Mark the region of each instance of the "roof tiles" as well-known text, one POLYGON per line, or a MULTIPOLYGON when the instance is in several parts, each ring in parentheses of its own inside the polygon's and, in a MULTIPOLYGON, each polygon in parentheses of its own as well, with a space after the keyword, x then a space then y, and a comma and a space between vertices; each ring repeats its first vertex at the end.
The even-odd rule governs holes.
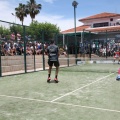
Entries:
MULTIPOLYGON (((84 25, 76 27, 76 32, 80 32, 84 30, 94 32, 99 32, 114 31, 120 31, 120 25, 114 26, 101 27, 95 28, 91 28, 91 26, 89 25, 84 25)), ((119 16, 120 18, 120 14, 112 13, 104 12, 99 14, 98 14, 84 18, 79 20, 80 21, 90 20, 94 19, 107 18, 115 17, 119 16)), ((75 32, 75 28, 72 28, 61 32, 62 34, 73 33, 75 32)))
MULTIPOLYGON (((90 27, 89 25, 84 25, 76 27, 76 32, 78 32, 82 31, 87 28, 91 28, 90 27)), ((68 33, 74 33, 75 32, 75 28, 73 28, 63 31, 62 32, 63 34, 68 33)))
POLYGON ((82 21, 94 19, 106 18, 113 17, 120 16, 120 14, 112 13, 105 12, 91 16, 81 19, 78 20, 81 21, 82 21))

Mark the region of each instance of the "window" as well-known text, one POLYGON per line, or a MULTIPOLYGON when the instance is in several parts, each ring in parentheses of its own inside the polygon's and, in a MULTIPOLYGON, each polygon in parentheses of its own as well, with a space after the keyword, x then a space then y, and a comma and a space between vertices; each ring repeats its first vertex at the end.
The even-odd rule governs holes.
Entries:
POLYGON ((107 22, 103 22, 105 23, 97 23, 93 24, 93 28, 98 27, 110 26, 109 25, 109 23, 107 22))
POLYGON ((113 21, 113 18, 110 18, 110 21, 113 21))

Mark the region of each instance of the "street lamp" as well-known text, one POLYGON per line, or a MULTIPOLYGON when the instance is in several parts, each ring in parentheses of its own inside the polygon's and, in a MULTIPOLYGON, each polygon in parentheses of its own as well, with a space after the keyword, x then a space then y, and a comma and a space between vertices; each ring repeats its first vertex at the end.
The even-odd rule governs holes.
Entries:
POLYGON ((14 16, 15 16, 15 24, 16 22, 16 15, 14 13, 10 13, 14 16))
MULTIPOLYGON (((74 1, 73 0, 72 5, 74 8, 74 26, 75 32, 74 30, 75 34, 75 58, 77 58, 77 46, 76 33, 76 10, 78 3, 79 2, 74 1)), ((77 65, 77 61, 76 59, 76 63, 77 65)))

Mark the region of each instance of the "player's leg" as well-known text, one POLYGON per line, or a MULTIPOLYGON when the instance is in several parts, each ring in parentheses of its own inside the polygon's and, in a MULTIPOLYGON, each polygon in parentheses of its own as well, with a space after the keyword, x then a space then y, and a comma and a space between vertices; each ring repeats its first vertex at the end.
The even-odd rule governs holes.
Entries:
POLYGON ((118 65, 120 62, 120 56, 118 59, 118 65))
POLYGON ((59 64, 60 66, 59 61, 55 61, 54 64, 56 68, 55 75, 55 79, 54 79, 57 84, 58 82, 58 78, 59 66, 59 64))
POLYGON ((48 77, 47 82, 50 82, 51 78, 50 79, 52 67, 53 66, 53 62, 52 61, 48 61, 49 68, 48 71, 48 77))

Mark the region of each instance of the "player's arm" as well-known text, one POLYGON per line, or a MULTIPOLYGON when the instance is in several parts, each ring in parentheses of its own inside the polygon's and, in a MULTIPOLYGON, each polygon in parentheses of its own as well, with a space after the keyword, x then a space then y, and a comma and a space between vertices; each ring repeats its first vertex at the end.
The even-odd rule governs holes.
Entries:
POLYGON ((49 53, 49 49, 47 47, 46 52, 47 56, 49 53))
POLYGON ((64 54, 66 58, 67 56, 67 54, 65 50, 64 54))
POLYGON ((58 58, 60 55, 60 51, 58 49, 58 58))
POLYGON ((58 47, 58 58, 60 55, 60 51, 58 47))

